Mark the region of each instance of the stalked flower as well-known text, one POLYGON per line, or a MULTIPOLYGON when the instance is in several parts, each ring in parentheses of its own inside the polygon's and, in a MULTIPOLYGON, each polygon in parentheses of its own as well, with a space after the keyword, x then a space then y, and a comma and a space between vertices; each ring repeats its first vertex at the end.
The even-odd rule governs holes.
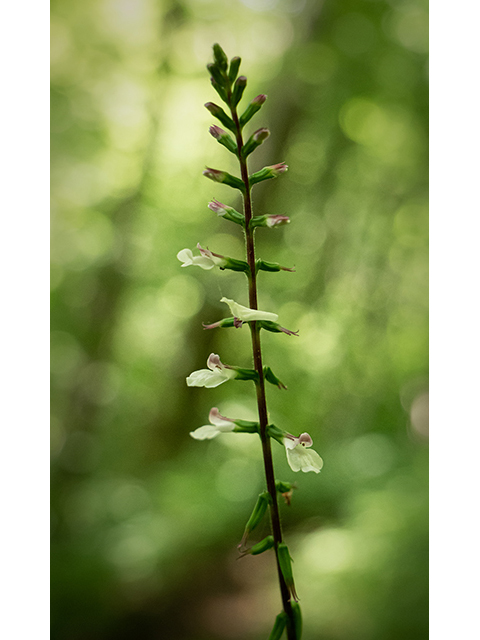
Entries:
POLYGON ((197 248, 199 249, 201 256, 194 256, 191 250, 187 248, 180 251, 177 255, 177 259, 183 262, 182 267, 192 266, 190 265, 198 266, 205 270, 209 270, 217 266, 221 268, 225 267, 227 263, 227 259, 223 256, 213 253, 207 249, 203 249, 200 244, 197 244, 197 248))
POLYGON ((218 408, 215 407, 211 409, 209 416, 209 420, 211 424, 202 426, 189 433, 193 438, 199 440, 211 439, 217 436, 219 433, 232 432, 235 427, 235 423, 220 414, 218 408))
POLYGON ((237 303, 233 300, 224 297, 219 301, 226 303, 229 307, 234 317, 237 318, 243 322, 247 322, 259 320, 263 320, 276 322, 278 319, 278 315, 274 313, 251 309, 237 303))
POLYGON ((286 449, 287 460, 289 465, 294 472, 302 471, 305 472, 313 471, 318 474, 323 466, 323 459, 313 450, 309 449, 313 443, 311 436, 307 433, 303 433, 297 438, 290 434, 286 433, 283 439, 283 443, 286 449))
POLYGON ((207 365, 208 369, 204 369, 195 371, 187 377, 186 381, 188 386, 193 387, 197 387, 214 388, 227 381, 236 378, 238 374, 236 370, 222 363, 218 355, 211 353, 207 361, 207 365))

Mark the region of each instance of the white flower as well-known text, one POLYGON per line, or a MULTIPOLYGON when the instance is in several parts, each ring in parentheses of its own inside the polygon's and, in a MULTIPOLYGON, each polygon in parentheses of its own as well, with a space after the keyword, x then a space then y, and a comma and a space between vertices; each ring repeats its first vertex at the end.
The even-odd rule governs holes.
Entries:
POLYGON ((186 381, 188 386, 193 387, 200 387, 213 388, 218 386, 224 382, 236 377, 237 373, 235 370, 223 364, 218 355, 211 353, 207 361, 208 369, 204 369, 195 371, 187 377, 186 381))
POLYGON ((194 256, 192 251, 187 248, 180 251, 177 255, 177 259, 183 262, 182 267, 192 266, 190 265, 198 266, 205 270, 210 270, 216 266, 223 267, 226 263, 225 257, 213 253, 207 249, 203 249, 200 244, 197 244, 197 248, 199 249, 201 256, 194 256))
POLYGON ((302 471, 304 472, 313 471, 318 474, 323 466, 323 459, 313 450, 308 450, 313 444, 312 439, 308 433, 303 433, 297 438, 288 433, 283 439, 283 443, 286 449, 287 460, 289 465, 294 472, 302 471))
POLYGON ((189 433, 193 438, 199 440, 211 439, 215 437, 220 433, 228 432, 232 432, 236 424, 220 414, 218 408, 213 407, 209 414, 209 420, 211 424, 200 427, 189 433))
POLYGON ((263 320, 276 322, 278 319, 278 315, 270 312, 266 312, 258 310, 254 310, 237 303, 233 300, 224 297, 219 301, 226 303, 229 307, 234 317, 235 317, 244 322, 263 320))

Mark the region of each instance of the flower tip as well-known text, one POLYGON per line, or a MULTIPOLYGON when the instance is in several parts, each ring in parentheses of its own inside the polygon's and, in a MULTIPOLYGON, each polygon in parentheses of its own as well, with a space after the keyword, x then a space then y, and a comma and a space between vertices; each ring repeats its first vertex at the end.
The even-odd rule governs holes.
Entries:
POLYGON ((209 133, 217 140, 224 135, 226 135, 226 132, 218 126, 216 125, 211 125, 209 128, 209 133))

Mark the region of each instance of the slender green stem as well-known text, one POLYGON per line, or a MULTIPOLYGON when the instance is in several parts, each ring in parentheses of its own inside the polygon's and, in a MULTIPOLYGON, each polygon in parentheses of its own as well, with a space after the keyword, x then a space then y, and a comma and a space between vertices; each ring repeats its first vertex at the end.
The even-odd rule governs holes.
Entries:
MULTIPOLYGON (((260 331, 255 322, 250 323, 252 343, 254 366, 259 378, 256 388, 261 440, 262 446, 267 489, 271 497, 270 511, 273 537, 275 542, 275 553, 283 608, 287 616, 286 630, 288 640, 297 640, 289 590, 285 582, 278 559, 278 544, 282 542, 282 532, 278 505, 270 437, 267 433, 268 418, 263 370, 260 335, 260 331)), ((244 205, 247 262, 250 268, 249 278, 249 308, 258 310, 255 259, 254 231, 249 224, 253 214, 252 208, 251 191, 248 174, 247 161, 242 155, 243 141, 241 129, 236 109, 230 102, 231 115, 236 127, 236 139, 242 180, 245 184, 244 205)))

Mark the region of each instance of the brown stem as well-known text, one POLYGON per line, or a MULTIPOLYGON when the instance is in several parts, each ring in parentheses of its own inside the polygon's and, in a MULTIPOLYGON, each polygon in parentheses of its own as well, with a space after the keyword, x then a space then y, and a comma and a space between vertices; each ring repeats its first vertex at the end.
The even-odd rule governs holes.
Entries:
MULTIPOLYGON (((258 374, 259 380, 256 386, 257 401, 260 429, 260 435, 262 446, 267 489, 271 498, 270 511, 273 535, 275 543, 275 554, 283 608, 287 616, 286 630, 288 640, 297 640, 290 598, 290 594, 281 570, 278 557, 278 546, 282 541, 282 532, 278 505, 270 437, 267 433, 268 419, 260 337, 260 331, 255 322, 250 323, 252 342, 254 369, 258 374)), ((246 246, 247 260, 250 270, 249 279, 249 308, 258 310, 255 259, 254 232, 249 224, 253 214, 252 210, 251 191, 246 158, 242 156, 243 140, 236 107, 230 104, 231 114, 236 127, 236 139, 242 180, 245 184, 244 205, 246 246)))

